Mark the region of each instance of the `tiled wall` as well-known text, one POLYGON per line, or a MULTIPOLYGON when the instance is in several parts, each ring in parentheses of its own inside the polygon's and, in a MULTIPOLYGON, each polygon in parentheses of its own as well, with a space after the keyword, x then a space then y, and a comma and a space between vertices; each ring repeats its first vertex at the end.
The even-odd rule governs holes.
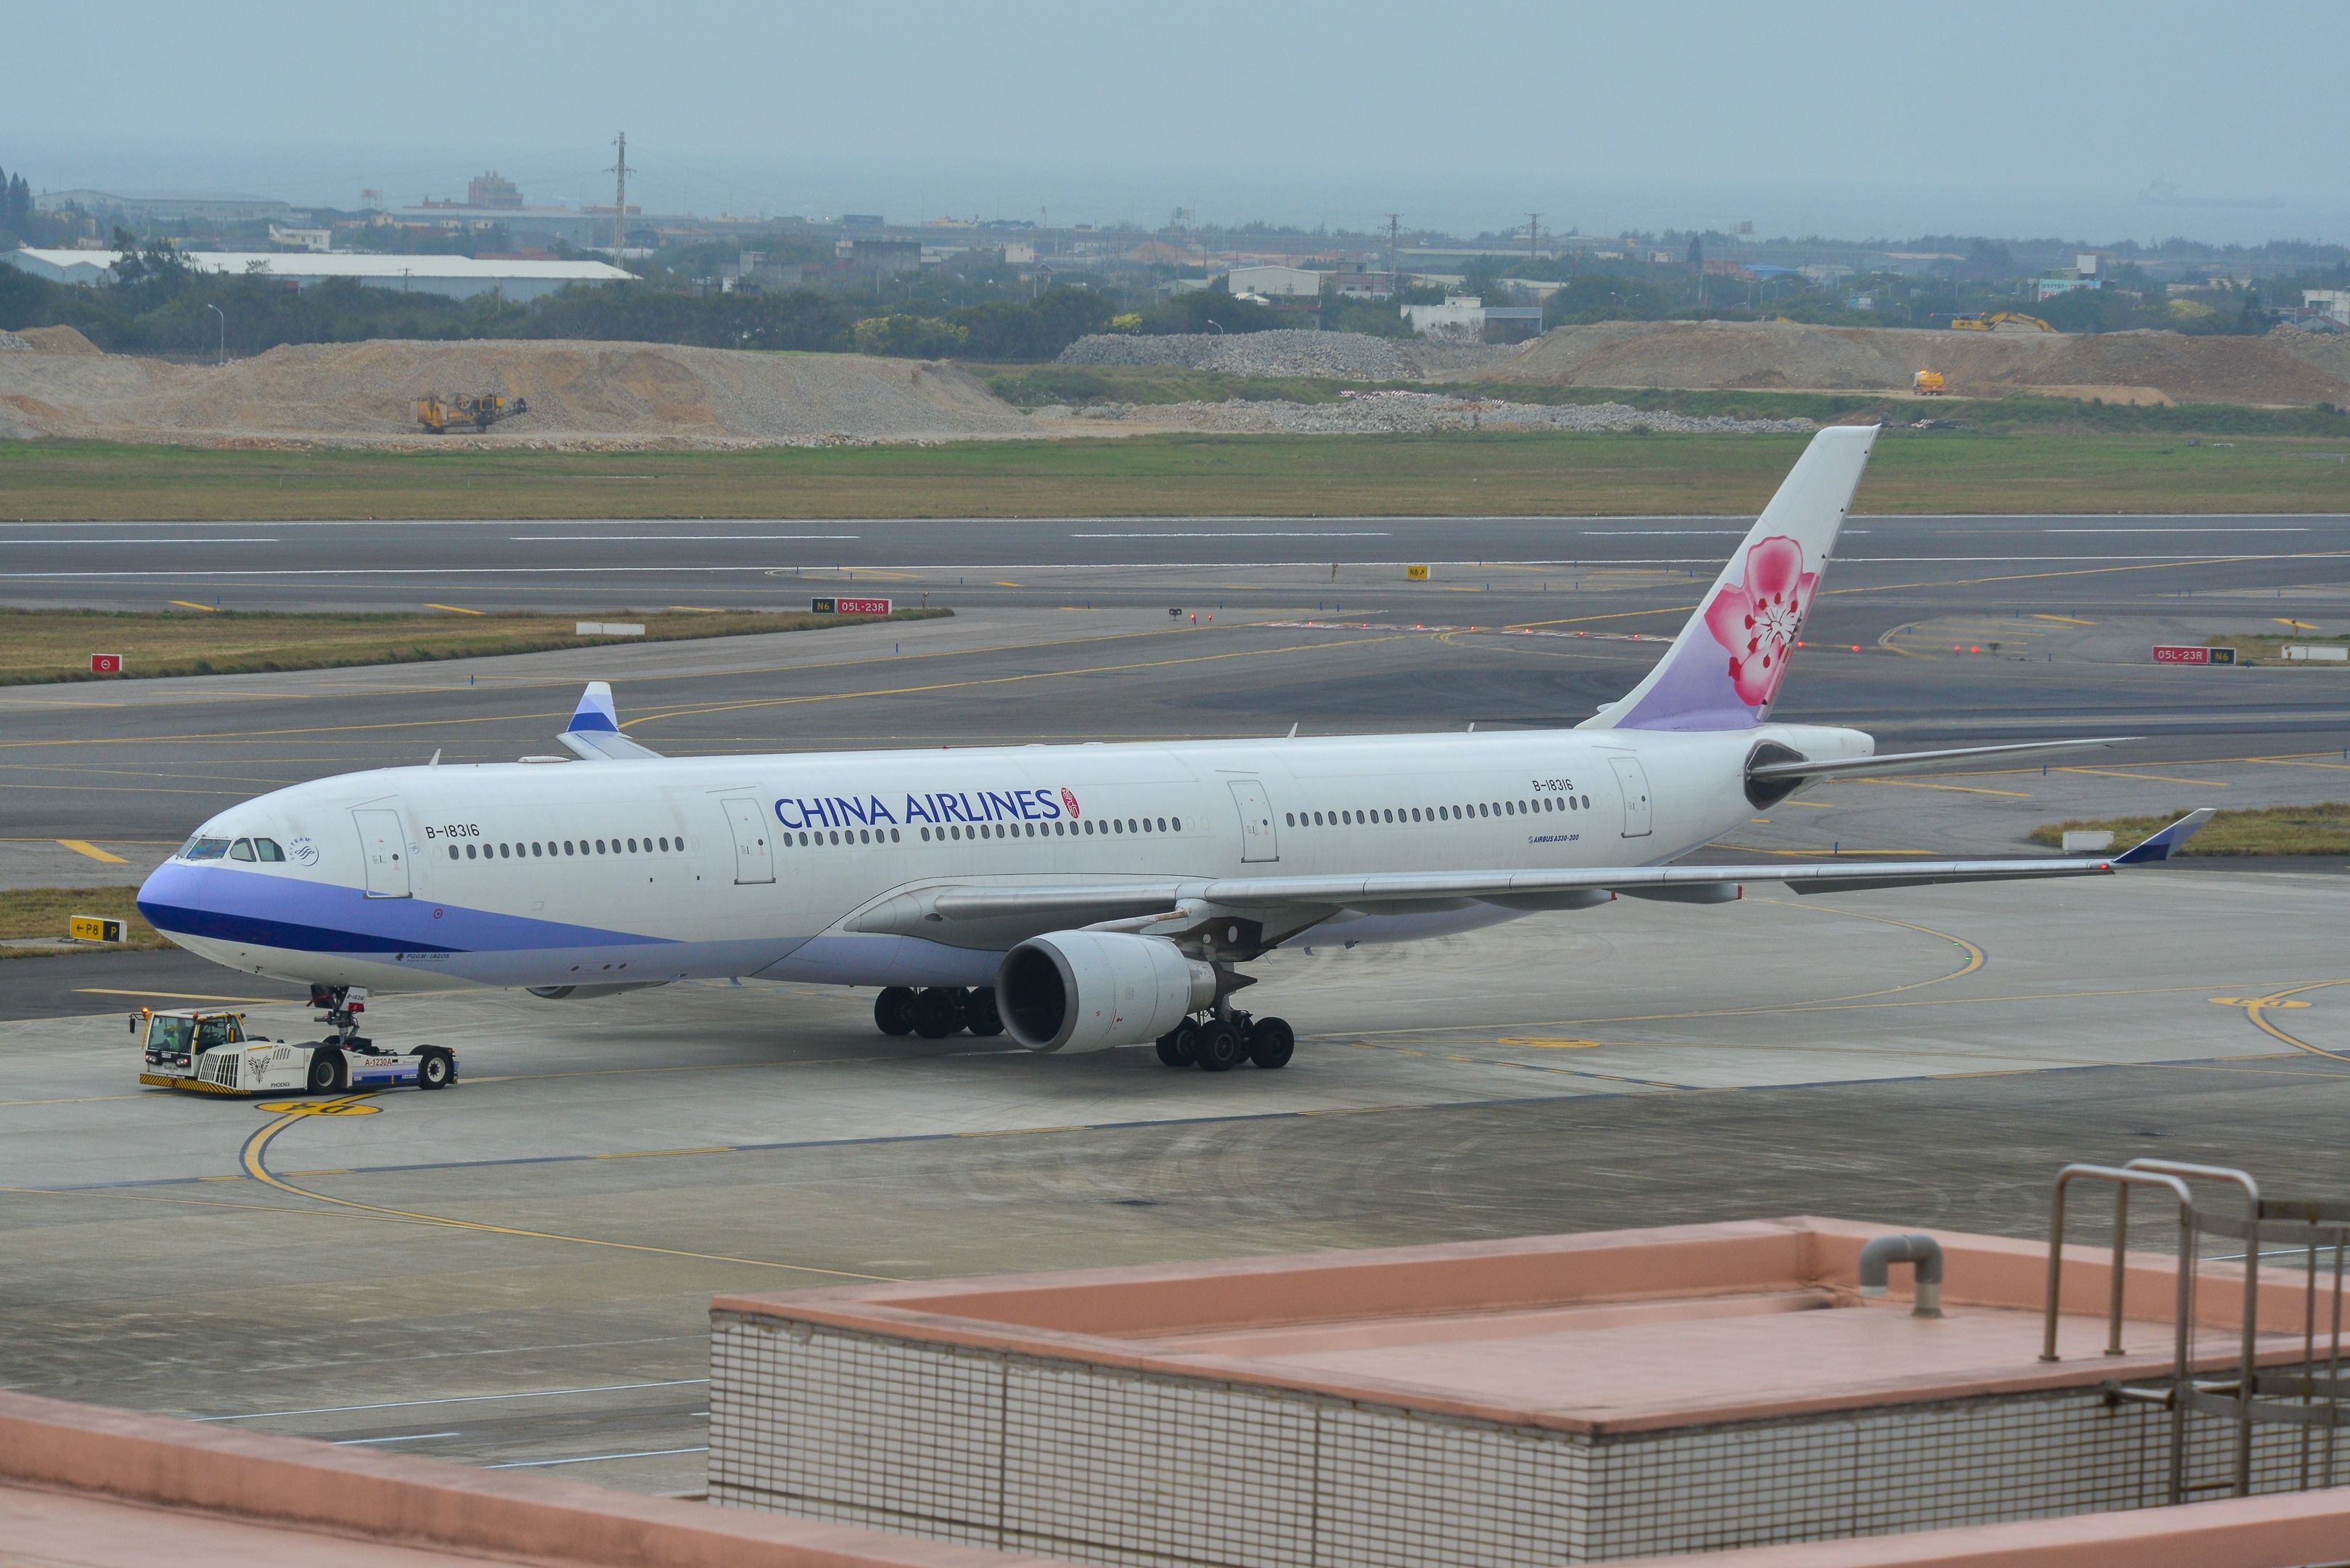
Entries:
MULTIPOLYGON (((850 1521, 936 1538, 1134 1568, 1511 1568, 2150 1506, 2164 1500, 2169 1417, 2146 1405, 2110 1403, 2094 1390, 1910 1406, 1596 1439, 1210 1379, 1163 1376, 721 1314, 714 1315, 709 1493, 713 1502, 850 1521)), ((2301 1485, 2303 1435, 2288 1428, 2257 1432, 2258 1490, 2301 1485)), ((2197 1418, 2189 1481, 2213 1481, 2228 1474, 2233 1424, 2197 1418)), ((2313 1480, 2322 1478, 2323 1434, 2310 1433, 2313 1480)), ((2337 1472, 2350 1479, 2350 1438, 2344 1438, 2337 1472)))

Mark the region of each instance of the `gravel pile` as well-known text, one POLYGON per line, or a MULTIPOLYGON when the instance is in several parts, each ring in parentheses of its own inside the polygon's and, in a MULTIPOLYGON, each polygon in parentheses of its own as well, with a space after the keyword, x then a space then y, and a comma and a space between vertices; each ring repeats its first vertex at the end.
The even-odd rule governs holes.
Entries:
POLYGON ((411 445, 624 442, 724 446, 854 444, 1035 435, 1034 425, 967 373, 949 365, 848 355, 770 355, 662 345, 548 341, 408 342, 285 346, 223 369, 109 355, 49 352, 36 337, 32 354, 0 356, 0 403, 16 408, 26 434, 173 441, 193 436, 411 445), (484 434, 435 439, 417 430, 411 401, 421 395, 491 389, 527 399, 531 410, 484 434))
POLYGON ((1395 379, 1413 372, 1395 340, 1363 334, 1280 329, 1252 333, 1147 336, 1094 335, 1080 339, 1060 354, 1059 362, 1073 364, 1168 366, 1229 375, 1263 377, 1301 376, 1378 379, 1395 379))
POLYGON ((1618 403, 1542 405, 1405 392, 1378 392, 1348 397, 1330 405, 1233 400, 1220 403, 1196 402, 1170 405, 1098 404, 1073 411, 1077 419, 1165 425, 1215 433, 1417 434, 1471 430, 1619 432, 1640 429, 1669 433, 1804 433, 1818 427, 1804 419, 1752 420, 1644 410, 1618 403))
POLYGON ((0 331, 0 352, 32 352, 33 346, 22 337, 12 332, 0 331))

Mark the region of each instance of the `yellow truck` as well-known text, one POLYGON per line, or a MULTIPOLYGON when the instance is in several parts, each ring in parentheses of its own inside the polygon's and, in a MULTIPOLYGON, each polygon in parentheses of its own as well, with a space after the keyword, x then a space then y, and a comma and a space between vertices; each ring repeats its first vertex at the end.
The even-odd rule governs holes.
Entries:
POLYGON ((1922 396, 1942 396, 1946 389, 1945 377, 1942 372, 1928 369, 1921 369, 1914 374, 1912 386, 1913 393, 1922 396))
POLYGON ((447 399, 432 393, 414 400, 415 417, 425 431, 437 435, 467 426, 483 431, 502 419, 529 412, 526 400, 519 397, 509 399, 498 393, 458 394, 447 399))

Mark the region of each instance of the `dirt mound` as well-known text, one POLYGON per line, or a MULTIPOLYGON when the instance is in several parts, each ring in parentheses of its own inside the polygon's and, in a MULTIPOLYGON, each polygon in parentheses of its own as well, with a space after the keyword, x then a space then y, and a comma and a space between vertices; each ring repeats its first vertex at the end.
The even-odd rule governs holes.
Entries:
POLYGON ((116 356, 0 356, 0 431, 47 436, 98 436, 131 441, 275 440, 405 443, 443 440, 501 443, 598 441, 745 445, 923 441, 1033 433, 1028 421, 964 372, 944 365, 857 356, 764 354, 660 345, 568 341, 377 342, 284 347, 225 368, 174 365, 116 356), (528 400, 529 413, 500 423, 490 434, 433 439, 418 431, 411 407, 418 396, 494 390, 528 400))
POLYGON ((2299 333, 2256 337, 2193 337, 2147 331, 2089 335, 1811 327, 1789 323, 1667 322, 1600 324, 1556 329, 1507 362, 1482 372, 1480 380, 1613 387, 1760 389, 1907 390, 1916 370, 1939 369, 1953 394, 1994 396, 2035 390, 2065 397, 2096 388, 2127 389, 2139 399, 2150 389, 2174 400, 2285 404, 2338 400, 2350 392, 2350 354, 2334 363, 2281 339, 2299 333))
POLYGON ((62 355, 98 356, 102 351, 76 328, 69 326, 23 328, 14 335, 36 352, 62 355))

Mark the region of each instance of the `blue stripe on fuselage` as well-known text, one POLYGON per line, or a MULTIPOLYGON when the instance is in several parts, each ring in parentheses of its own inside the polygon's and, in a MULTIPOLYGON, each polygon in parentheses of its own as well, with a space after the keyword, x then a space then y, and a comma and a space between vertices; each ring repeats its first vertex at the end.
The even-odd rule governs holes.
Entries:
POLYGON ((302 951, 346 953, 390 952, 494 952, 668 944, 668 939, 509 915, 415 898, 368 898, 361 888, 309 881, 294 876, 172 862, 157 869, 140 888, 137 907, 151 925, 167 933, 302 951))

